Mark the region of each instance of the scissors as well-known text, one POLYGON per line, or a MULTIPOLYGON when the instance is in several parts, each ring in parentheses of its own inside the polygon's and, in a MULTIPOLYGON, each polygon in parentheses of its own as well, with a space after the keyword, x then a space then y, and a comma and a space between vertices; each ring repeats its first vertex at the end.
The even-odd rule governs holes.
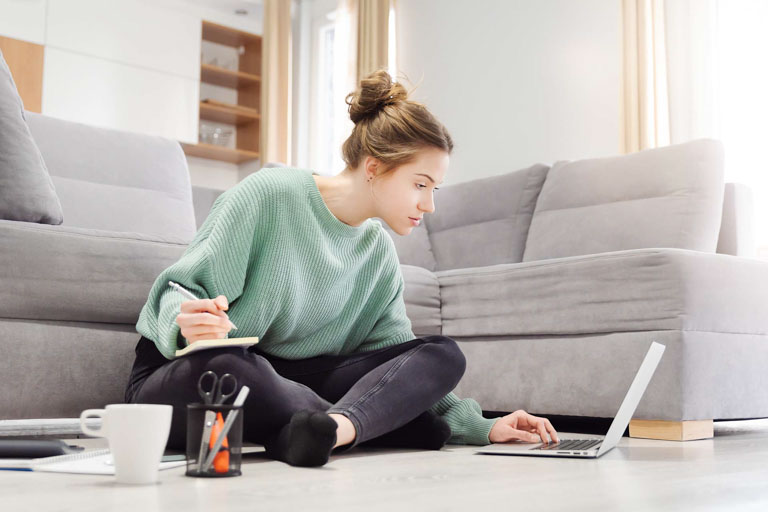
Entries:
POLYGON ((220 379, 213 371, 205 371, 200 377, 198 383, 198 390, 201 397, 207 405, 219 405, 226 401, 229 397, 233 395, 237 388, 237 379, 232 374, 226 373, 220 379), (224 384, 227 380, 232 381, 232 389, 225 393, 223 392, 224 384), (210 387, 204 385, 204 382, 209 375, 212 383, 210 387))

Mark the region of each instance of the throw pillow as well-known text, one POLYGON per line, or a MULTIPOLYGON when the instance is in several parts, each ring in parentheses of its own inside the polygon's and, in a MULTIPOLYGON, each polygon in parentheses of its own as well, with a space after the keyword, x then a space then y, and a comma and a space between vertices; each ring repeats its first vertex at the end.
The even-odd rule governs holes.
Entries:
POLYGON ((61 205, 44 161, 27 125, 22 101, 3 55, 0 50, 0 219, 59 225, 63 222, 61 205))

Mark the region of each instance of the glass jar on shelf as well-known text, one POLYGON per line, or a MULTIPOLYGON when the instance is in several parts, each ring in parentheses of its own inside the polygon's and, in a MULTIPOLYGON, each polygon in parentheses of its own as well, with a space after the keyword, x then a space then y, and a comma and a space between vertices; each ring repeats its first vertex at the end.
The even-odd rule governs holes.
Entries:
POLYGON ((200 123, 199 140, 201 143, 210 144, 223 147, 228 147, 233 131, 232 129, 217 127, 202 123, 200 123))

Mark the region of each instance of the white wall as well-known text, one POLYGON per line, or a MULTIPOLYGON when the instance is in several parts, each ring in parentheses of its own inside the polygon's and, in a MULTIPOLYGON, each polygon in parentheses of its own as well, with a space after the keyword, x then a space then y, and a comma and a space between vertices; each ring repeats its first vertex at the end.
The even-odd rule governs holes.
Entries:
POLYGON ((621 2, 617 0, 450 0, 402 0, 397 3, 397 43, 398 69, 414 84, 420 84, 411 97, 422 102, 444 123, 454 140, 455 149, 445 183, 450 184, 501 174, 540 162, 550 164, 557 161, 619 154, 619 120, 621 61, 621 2))
POLYGON ((0 0, 0 35, 41 45, 45 45, 45 17, 47 0, 0 0))

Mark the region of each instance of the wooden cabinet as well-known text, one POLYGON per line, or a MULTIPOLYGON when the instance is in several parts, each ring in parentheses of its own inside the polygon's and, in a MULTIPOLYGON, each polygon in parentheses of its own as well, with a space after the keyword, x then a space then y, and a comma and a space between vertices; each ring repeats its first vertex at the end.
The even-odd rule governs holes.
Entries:
POLYGON ((238 69, 232 70, 217 66, 201 63, 200 70, 200 82, 236 90, 236 104, 230 104, 207 98, 201 98, 199 109, 199 120, 208 120, 231 125, 235 131, 236 140, 234 149, 205 143, 191 144, 182 144, 186 155, 237 163, 258 159, 260 155, 259 149, 261 109, 260 99, 261 94, 262 36, 202 20, 202 40, 233 47, 239 50, 238 69))

